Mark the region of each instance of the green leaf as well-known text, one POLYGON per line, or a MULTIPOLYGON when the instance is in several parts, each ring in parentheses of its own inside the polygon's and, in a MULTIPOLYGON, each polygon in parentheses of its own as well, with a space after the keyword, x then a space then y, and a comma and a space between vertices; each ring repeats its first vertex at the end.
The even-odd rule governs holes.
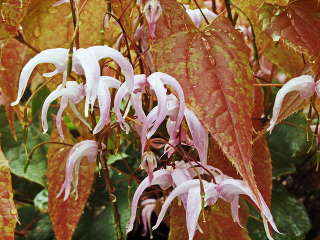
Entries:
MULTIPOLYGON (((283 235, 278 234, 274 233, 273 236, 275 240, 304 240, 306 234, 311 228, 311 224, 305 209, 304 205, 288 193, 283 186, 279 185, 275 185, 274 187, 272 203, 272 213, 276 223, 279 230, 283 235)), ((262 222, 260 222, 250 217, 248 224, 248 229, 252 240, 268 240, 267 236, 266 236, 262 222)))
MULTIPOLYGON (((273 167, 273 177, 277 177, 296 172, 295 164, 300 164, 304 162, 307 158, 307 153, 311 146, 312 141, 307 141, 307 131, 303 128, 306 126, 307 122, 305 115, 303 113, 299 113, 293 115, 283 122, 277 125, 273 131, 271 135, 268 136, 268 144, 271 152, 273 167)), ((311 134, 309 131, 309 137, 311 134)))
POLYGON ((109 155, 107 162, 108 165, 111 165, 117 161, 127 158, 129 156, 125 153, 119 153, 115 154, 109 155))
POLYGON ((38 209, 42 212, 48 212, 48 191, 47 189, 43 189, 43 190, 39 192, 36 196, 33 201, 36 208, 38 209))
MULTIPOLYGON (((29 166, 26 172, 24 170, 26 162, 27 157, 26 156, 25 149, 23 144, 20 145, 11 149, 5 153, 7 158, 9 159, 9 165, 11 169, 12 173, 16 174, 16 175, 27 179, 33 182, 35 182, 45 187, 46 182, 45 178, 47 166, 47 159, 46 155, 47 151, 47 147, 43 146, 39 147, 34 153, 30 162, 29 166)), ((27 146, 29 150, 36 145, 47 140, 47 137, 44 135, 37 129, 33 125, 27 129, 29 130, 28 137, 27 146)), ((18 134, 18 139, 22 139, 19 136, 18 134)))
MULTIPOLYGON (((39 91, 35 96, 32 101, 32 118, 33 120, 37 120, 39 117, 41 110, 43 104, 46 98, 50 93, 47 87, 45 87, 39 91)), ((50 110, 47 115, 50 116, 51 112, 50 110)), ((51 110, 52 108, 49 109, 51 110)))

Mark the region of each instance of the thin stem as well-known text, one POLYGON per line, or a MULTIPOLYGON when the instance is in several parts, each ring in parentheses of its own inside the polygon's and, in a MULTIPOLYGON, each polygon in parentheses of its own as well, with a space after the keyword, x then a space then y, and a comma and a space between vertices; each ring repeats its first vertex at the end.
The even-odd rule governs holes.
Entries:
POLYGON ((247 22, 248 21, 251 28, 252 36, 252 45, 254 53, 254 58, 259 64, 259 59, 260 59, 258 50, 256 42, 256 37, 253 25, 250 19, 245 13, 245 12, 241 11, 243 10, 241 9, 237 6, 233 4, 231 5, 234 7, 242 14, 247 18, 247 22))
POLYGON ((79 32, 79 28, 77 27, 79 19, 79 13, 76 5, 74 1, 75 0, 70 0, 70 4, 71 8, 73 22, 74 28, 75 33, 76 31, 75 41, 75 45, 77 49, 80 48, 80 43, 79 32))
POLYGON ((258 84, 253 84, 254 87, 281 87, 285 84, 278 83, 280 84, 266 83, 256 83, 258 84))
POLYGON ((121 220, 117 203, 117 198, 115 194, 113 193, 115 189, 112 182, 107 164, 106 163, 105 155, 102 153, 105 151, 101 151, 100 153, 100 157, 99 158, 102 169, 103 174, 106 185, 105 185, 107 193, 108 193, 109 200, 112 206, 113 215, 114 217, 115 227, 117 235, 117 239, 120 240, 124 240, 124 237, 121 228, 121 220))
POLYGON ((122 31, 125 41, 128 53, 128 58, 130 63, 133 65, 132 57, 131 56, 129 44, 127 36, 128 38, 128 36, 122 24, 118 18, 114 15, 112 13, 106 12, 106 15, 108 15, 112 17, 119 25, 122 31))
POLYGON ((40 52, 41 51, 31 45, 27 42, 25 40, 22 34, 20 33, 22 32, 18 32, 18 34, 15 38, 16 40, 25 45, 32 50, 37 53, 38 53, 40 52))
POLYGON ((198 0, 194 0, 195 3, 197 7, 200 11, 204 19, 209 26, 210 23, 203 12, 200 6, 197 1, 198 0))
POLYGON ((231 5, 230 0, 225 0, 225 4, 227 12, 228 17, 232 24, 234 24, 233 17, 232 18, 231 5))
POLYGON ((32 157, 35 151, 42 146, 48 144, 57 144, 67 146, 73 147, 73 144, 66 143, 62 142, 48 141, 44 142, 38 144, 33 147, 29 155, 29 159, 32 159, 32 157))
POLYGON ((215 13, 217 13, 216 5, 216 1, 214 0, 212 0, 212 11, 215 13))

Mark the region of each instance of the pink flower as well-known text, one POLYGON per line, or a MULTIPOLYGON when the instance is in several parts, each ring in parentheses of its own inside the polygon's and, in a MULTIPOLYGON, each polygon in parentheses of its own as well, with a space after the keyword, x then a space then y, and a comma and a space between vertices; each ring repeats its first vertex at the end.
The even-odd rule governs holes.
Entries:
MULTIPOLYGON (((239 195, 247 195, 255 204, 259 208, 258 201, 251 190, 244 181, 234 179, 224 175, 215 175, 216 183, 208 182, 204 180, 195 179, 186 181, 175 188, 167 198, 163 205, 158 217, 157 222, 152 229, 156 229, 164 218, 165 214, 171 203, 177 196, 183 196, 187 193, 187 200, 185 205, 186 211, 186 222, 189 236, 189 240, 192 240, 197 229, 199 216, 202 208, 201 183, 203 187, 205 196, 205 206, 214 205, 219 198, 230 203, 232 216, 234 221, 240 224, 238 211, 239 201, 239 195)), ((273 239, 269 232, 268 226, 265 219, 269 222, 275 231, 279 232, 275 224, 269 209, 261 196, 260 200, 261 204, 261 214, 264 220, 266 232, 269 240, 273 239)))
POLYGON ((69 3, 71 1, 69 0, 60 0, 58 1, 51 6, 55 7, 61 5, 65 3, 69 3))
MULTIPOLYGON (((132 91, 133 85, 133 68, 126 58, 118 51, 112 48, 105 46, 95 46, 85 49, 80 49, 73 51, 72 70, 78 74, 86 76, 86 90, 85 111, 85 115, 87 118, 90 104, 92 109, 96 99, 100 80, 100 68, 99 61, 104 58, 111 58, 119 65, 126 79, 125 83, 130 91, 132 91)), ((68 58, 68 49, 58 48, 54 49, 49 49, 41 52, 28 61, 26 65, 23 68, 20 76, 18 94, 17 100, 11 104, 13 106, 18 104, 27 86, 27 84, 32 72, 37 65, 43 63, 50 63, 55 65, 56 69, 52 72, 44 74, 42 75, 46 77, 52 77, 59 73, 63 73, 63 85, 65 85, 66 81, 68 58)))
POLYGON ((141 196, 146 189, 151 186, 155 185, 159 185, 161 189, 165 190, 173 186, 179 185, 188 180, 190 180, 197 174, 190 166, 183 162, 175 162, 176 168, 174 169, 170 168, 157 170, 153 173, 153 177, 151 181, 147 176, 140 184, 136 190, 132 201, 131 212, 131 216, 127 228, 127 232, 130 232, 133 228, 134 223, 136 216, 136 212, 138 207, 138 203, 141 196))
POLYGON ((270 125, 267 131, 272 132, 272 131, 276 124, 278 119, 283 101, 285 97, 289 92, 297 91, 301 94, 299 95, 303 98, 307 98, 310 97, 316 92, 319 97, 320 95, 320 91, 318 81, 316 84, 313 77, 309 75, 302 75, 300 76, 292 79, 287 82, 277 93, 273 109, 273 114, 272 118, 270 122, 270 125))
POLYGON ((217 14, 213 13, 213 12, 206 8, 202 8, 201 10, 201 12, 200 9, 187 9, 186 11, 190 18, 198 29, 205 20, 202 14, 202 13, 204 14, 204 15, 209 22, 210 22, 216 18, 217 16, 217 14))
POLYGON ((73 189, 76 194, 76 199, 78 194, 77 192, 77 188, 79 179, 79 175, 80 163, 83 158, 88 158, 86 159, 90 162, 95 162, 98 152, 98 145, 96 141, 90 140, 86 140, 81 142, 80 142, 73 146, 69 153, 68 158, 66 163, 65 174, 65 180, 57 196, 58 198, 64 191, 64 200, 67 200, 70 194, 71 190, 71 184, 73 185, 73 189))
MULTIPOLYGON (((61 101, 59 110, 57 114, 56 121, 56 125, 60 136, 63 138, 62 126, 61 125, 62 116, 63 112, 69 103, 73 107, 71 108, 78 117, 80 115, 77 110, 75 106, 75 104, 79 103, 84 97, 85 96, 85 92, 84 88, 82 84, 79 84, 75 81, 68 81, 66 82, 66 86, 65 88, 61 85, 58 86, 57 89, 50 93, 48 97, 46 99, 44 103, 42 108, 42 112, 41 116, 42 122, 43 133, 46 133, 48 129, 47 116, 47 114, 50 104, 54 101, 59 97, 61 97, 61 101)), ((80 119, 85 122, 85 123, 90 129, 90 125, 86 123, 84 119, 80 116, 80 119)))
POLYGON ((141 169, 145 170, 147 173, 149 177, 149 181, 151 182, 153 178, 153 171, 156 167, 157 169, 157 162, 155 154, 151 151, 145 151, 142 156, 142 160, 140 165, 141 169))
POLYGON ((151 216, 156 206, 156 200, 154 199, 147 199, 141 202, 142 209, 143 207, 141 214, 143 226, 144 227, 143 231, 142 236, 146 236, 146 235, 149 231, 150 237, 150 239, 153 239, 152 231, 151 226, 151 216))
POLYGON ((109 88, 119 88, 121 84, 121 82, 115 78, 106 76, 101 76, 100 79, 98 93, 98 100, 100 112, 100 118, 98 122, 93 131, 93 134, 96 134, 102 130, 105 125, 109 124, 110 120, 110 114, 111 96, 109 90, 109 88))
POLYGON ((20 75, 17 100, 10 104, 13 106, 17 105, 21 99, 25 90, 27 86, 28 81, 36 65, 43 63, 47 63, 54 64, 56 68, 53 72, 43 74, 43 76, 48 77, 52 77, 57 74, 60 73, 65 72, 67 67, 68 53, 68 49, 61 48, 58 48, 54 49, 48 49, 41 52, 29 60, 25 66, 24 66, 20 75))
POLYGON ((158 0, 149 0, 145 5, 144 9, 143 10, 145 16, 149 25, 150 36, 151 38, 155 38, 155 35, 156 23, 160 17, 162 12, 162 9, 160 4, 158 0))

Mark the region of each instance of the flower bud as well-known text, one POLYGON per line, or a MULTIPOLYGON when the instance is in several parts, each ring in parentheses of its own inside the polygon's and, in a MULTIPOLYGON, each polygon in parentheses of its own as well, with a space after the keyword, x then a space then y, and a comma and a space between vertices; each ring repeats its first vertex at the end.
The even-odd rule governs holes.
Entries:
POLYGON ((162 9, 160 4, 158 0, 151 0, 146 3, 143 11, 149 25, 149 29, 151 38, 153 38, 155 37, 155 33, 156 23, 160 17, 162 12, 162 9))
POLYGON ((140 168, 146 171, 149 177, 150 182, 152 181, 153 177, 153 170, 157 167, 157 163, 155 154, 151 151, 148 151, 144 152, 142 157, 142 161, 140 165, 140 168))

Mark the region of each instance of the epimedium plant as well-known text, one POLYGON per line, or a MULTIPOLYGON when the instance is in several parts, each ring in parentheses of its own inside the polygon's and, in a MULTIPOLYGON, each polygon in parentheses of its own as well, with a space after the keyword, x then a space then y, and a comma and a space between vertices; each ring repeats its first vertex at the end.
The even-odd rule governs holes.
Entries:
POLYGON ((2 110, 1 146, 1 158, 0 235, 5 239, 147 239, 306 239, 316 239, 318 225, 314 223, 320 214, 314 214, 311 224, 307 211, 312 211, 315 198, 319 199, 319 190, 312 186, 301 193, 295 189, 304 185, 296 180, 306 172, 316 183, 319 153, 319 112, 318 94, 320 35, 320 3, 316 0, 218 0, 208 1, 144 0, 140 1, 126 0, 93 1, 85 0, 32 0, 8 1, 1 1, 2 23, 0 27, 1 49, 0 81, 2 110))

